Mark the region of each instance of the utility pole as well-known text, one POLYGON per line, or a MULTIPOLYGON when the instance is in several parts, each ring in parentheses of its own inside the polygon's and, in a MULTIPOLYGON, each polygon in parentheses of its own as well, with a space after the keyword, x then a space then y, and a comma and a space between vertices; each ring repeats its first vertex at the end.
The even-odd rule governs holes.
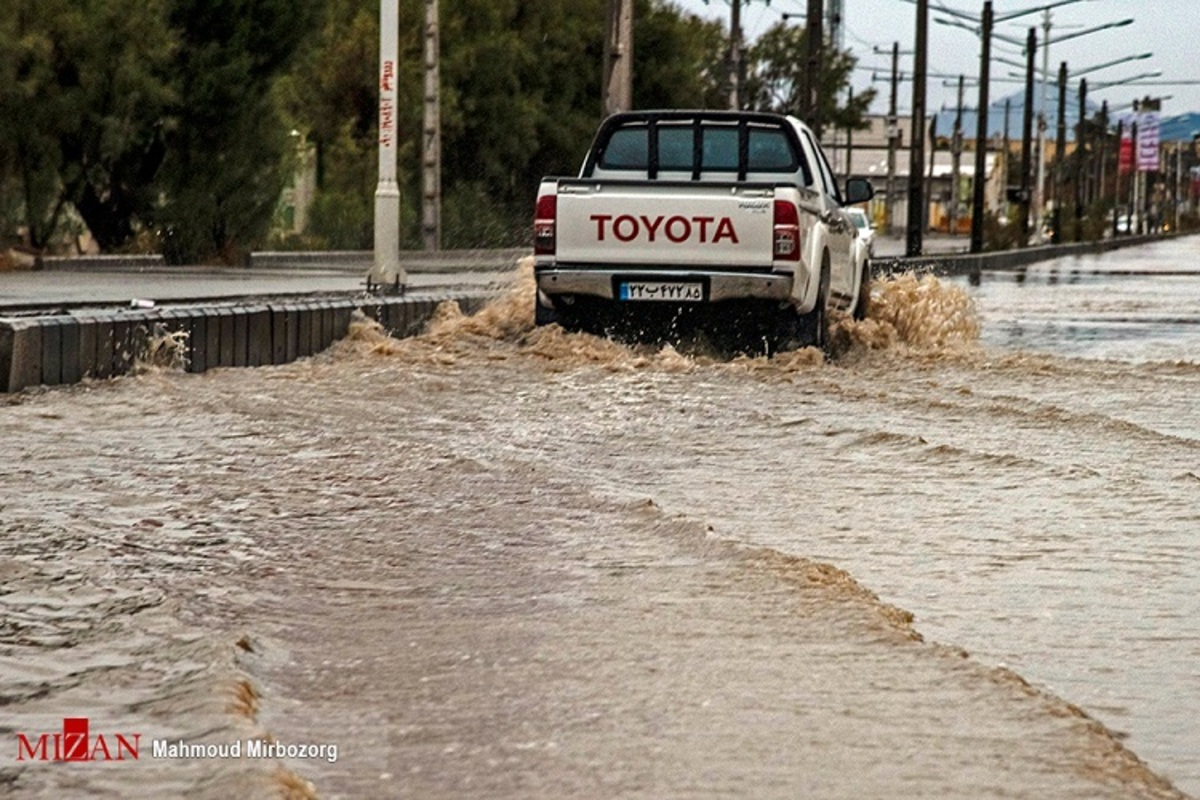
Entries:
POLYGON ((828 0, 827 15, 827 27, 829 31, 829 41, 836 52, 841 52, 844 48, 844 25, 843 0, 828 0))
POLYGON ((1142 231, 1143 214, 1140 207, 1141 174, 1139 144, 1139 101, 1135 100, 1133 104, 1134 116, 1131 125, 1131 138, 1133 147, 1131 200, 1130 204, 1128 229, 1130 234, 1140 235, 1142 231), (1133 222, 1137 219, 1136 228, 1133 222))
POLYGON ((822 117, 820 104, 821 96, 821 57, 824 40, 823 21, 823 0, 808 0, 806 17, 807 59, 807 91, 808 123, 818 141, 822 139, 822 117))
POLYGON ((1175 224, 1173 230, 1178 235, 1181 220, 1181 200, 1183 183, 1182 178, 1182 167, 1183 169, 1182 155, 1183 143, 1180 141, 1176 143, 1176 175, 1175 198, 1175 224))
POLYGON ((976 144, 972 206, 972 218, 970 244, 970 253, 980 253, 983 249, 983 236, 985 211, 986 165, 987 143, 989 139, 989 92, 992 30, 994 23, 993 0, 985 0, 981 32, 981 46, 980 88, 977 115, 976 144))
POLYGON ((1045 158, 1045 132, 1047 128, 1046 112, 1049 71, 1049 50, 1052 21, 1051 9, 1048 7, 1043 10, 1043 25, 1041 87, 1041 101, 1037 116, 1037 181, 1034 207, 1037 233, 1040 241, 1045 203, 1045 175, 1046 171, 1045 158))
POLYGON ((937 135, 937 114, 929 115, 928 138, 930 145, 927 172, 924 185, 924 195, 925 201, 922 214, 922 230, 930 229, 930 216, 928 199, 934 196, 934 184, 938 136, 937 135))
POLYGON ((1084 184, 1086 172, 1086 109, 1087 81, 1085 77, 1080 81, 1079 96, 1079 114, 1076 138, 1076 175, 1075 198, 1075 231, 1074 242, 1082 242, 1082 225, 1084 201, 1085 197, 1084 184))
POLYGON ((373 265, 367 277, 368 290, 390 287, 397 292, 406 284, 406 275, 400 264, 399 241, 400 194, 397 179, 397 91, 398 33, 399 25, 398 0, 380 0, 380 65, 378 77, 379 99, 378 144, 378 180, 374 200, 374 252, 373 265))
POLYGON ((1063 162, 1065 158, 1066 138, 1066 92, 1068 76, 1068 66, 1066 61, 1060 63, 1058 78, 1058 90, 1057 119, 1053 189, 1054 208, 1052 221, 1053 231, 1053 243, 1060 243, 1062 234, 1061 228, 1063 219, 1061 211, 1062 201, 1062 178, 1063 162))
POLYGON ((1031 188, 1031 156, 1032 142, 1034 74, 1034 60, 1037 49, 1037 35, 1036 28, 1029 28, 1026 47, 1027 65, 1025 95, 1025 110, 1023 124, 1021 202, 1022 207, 1021 228, 1022 240, 1020 246, 1025 248, 1028 244, 1030 229, 1031 188))
POLYGON ((1096 186, 1094 193, 1094 198, 1103 204, 1107 194, 1105 190, 1107 175, 1106 165, 1109 117, 1107 100, 1102 101, 1099 124, 1100 134, 1097 163, 1096 186))
POLYGON ((1124 134, 1124 120, 1119 118, 1116 135, 1117 147, 1117 162, 1114 179, 1114 191, 1112 236, 1115 241, 1119 234, 1119 221, 1120 210, 1124 205, 1121 189, 1121 156, 1124 134))
POLYGON ((1007 194, 1010 176, 1011 148, 1010 123, 1011 105, 1011 100, 1006 97, 1005 102, 1004 120, 1003 151, 1004 180, 1003 183, 1005 200, 1004 207, 1004 213, 1006 218, 1008 217, 1009 209, 1007 194))
POLYGON ((422 237, 425 251, 439 251, 441 239, 441 165, 440 156, 441 142, 439 56, 440 44, 438 0, 425 0, 424 85, 424 112, 422 168, 423 181, 422 237))
POLYGON ((741 9, 741 0, 731 0, 731 12, 730 41, 728 57, 729 80, 730 84, 729 104, 731 110, 741 110, 741 76, 742 66, 740 13, 741 9))
MULTIPOLYGON (((853 131, 853 127, 848 123, 846 129, 846 149, 845 178, 849 179, 852 175, 853 131)), ((853 86, 849 86, 848 92, 847 105, 852 106, 854 94, 853 86)))
POLYGON ((886 121, 888 146, 885 216, 885 230, 889 236, 893 234, 893 219, 896 190, 895 186, 896 152, 900 138, 900 129, 898 124, 897 107, 899 75, 898 71, 899 43, 894 41, 892 51, 891 85, 888 116, 886 121))
POLYGON ((963 149, 962 114, 963 106, 964 76, 960 74, 958 84, 956 115, 951 140, 952 174, 950 192, 948 222, 948 233, 954 236, 957 232, 960 185, 961 154, 963 149))
POLYGON ((603 60, 602 113, 604 117, 632 109, 633 0, 607 0, 606 18, 607 22, 603 60))
POLYGON ((918 256, 922 254, 925 198, 922 183, 922 176, 924 164, 926 81, 928 45, 928 0, 917 0, 916 34, 914 62, 910 163, 908 194, 906 255, 910 257, 918 256))

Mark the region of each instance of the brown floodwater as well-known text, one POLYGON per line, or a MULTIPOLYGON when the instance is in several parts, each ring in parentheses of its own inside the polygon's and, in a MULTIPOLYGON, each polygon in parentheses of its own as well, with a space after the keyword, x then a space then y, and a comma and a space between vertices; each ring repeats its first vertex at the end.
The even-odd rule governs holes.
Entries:
POLYGON ((1088 358, 1000 346, 989 340, 988 290, 904 275, 880 286, 870 320, 838 323, 835 360, 807 350, 767 360, 635 347, 528 325, 531 282, 524 272, 509 295, 470 320, 447 310, 424 337, 396 342, 364 322, 326 354, 288 366, 188 374, 171 371, 6 398, 0 488, 0 786, 12 797, 387 797, 1176 797, 1200 790, 1194 709, 1200 706, 1200 574, 1195 553, 1200 527, 1200 366, 1185 358, 1088 358), (17 734, 61 731, 63 718, 85 716, 95 732, 141 733, 138 762, 76 764, 16 762, 17 734), (223 759, 153 755, 151 741, 226 746, 259 739, 319 746, 321 755, 223 759))

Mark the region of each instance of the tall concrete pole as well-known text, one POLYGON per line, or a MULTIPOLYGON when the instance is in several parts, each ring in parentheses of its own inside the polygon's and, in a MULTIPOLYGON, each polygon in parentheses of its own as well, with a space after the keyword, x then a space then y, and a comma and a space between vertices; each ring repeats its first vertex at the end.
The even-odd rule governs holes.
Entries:
POLYGON ((1046 113, 1049 72, 1049 49, 1052 21, 1051 10, 1044 8, 1041 84, 1041 101, 1037 117, 1037 173, 1036 194, 1034 203, 1036 228, 1040 240, 1045 204, 1046 167, 1045 160, 1047 120, 1046 113))
POLYGON ((632 106, 633 9, 633 0, 607 0, 603 87, 602 112, 605 117, 615 113, 631 110, 632 106))
POLYGON ((1054 178, 1052 183, 1054 203, 1053 220, 1053 243, 1061 243, 1062 225, 1063 163, 1065 159, 1066 143, 1066 94, 1068 75, 1068 65, 1064 60, 1060 65, 1058 76, 1057 120, 1054 171, 1054 178))
POLYGON ((422 168, 423 172, 423 192, 422 235, 425 251, 439 251, 441 242, 441 172, 440 149, 441 141, 440 108, 439 53, 440 46, 438 0, 426 0, 424 59, 424 112, 422 168))
MULTIPOLYGON (((848 180, 852 175, 853 132, 853 127, 847 123, 846 132, 845 178, 848 180)), ((852 107, 853 103, 854 93, 853 86, 849 86, 848 92, 847 105, 852 107)))
POLYGON ((985 209, 986 169, 986 160, 989 123, 989 97, 991 36, 994 23, 993 0, 987 0, 984 5, 981 34, 981 63, 976 135, 970 252, 975 253, 982 252, 985 209))
POLYGON ((819 142, 822 135, 821 87, 822 50, 824 41, 823 18, 823 0, 808 0, 805 20, 807 40, 807 68, 806 72, 808 117, 807 122, 812 129, 819 142))
POLYGON ((1075 194, 1075 242, 1082 242, 1082 224, 1086 194, 1085 190, 1086 160, 1086 111, 1087 81, 1086 78, 1080 80, 1079 96, 1079 118, 1076 136, 1076 171, 1075 194))
POLYGON ((926 87, 928 44, 928 0, 917 0, 917 9, 913 83, 911 139, 907 218, 906 255, 910 257, 918 256, 922 254, 925 207, 925 199, 922 182, 924 163, 926 87))
POLYGON ((729 97, 730 110, 741 110, 741 78, 742 64, 741 41, 741 24, 740 20, 741 0, 731 0, 731 12, 730 39, 728 59, 730 92, 729 97))
POLYGON ((1113 210, 1112 237, 1115 241, 1119 234, 1119 218, 1121 210, 1124 205, 1124 198, 1121 191, 1121 170, 1120 163, 1124 133, 1124 120, 1119 118, 1116 132, 1117 152, 1117 161, 1114 179, 1114 195, 1113 210))
POLYGON ((1027 64, 1025 94, 1025 109, 1023 126, 1021 188, 1022 212, 1020 228, 1022 237, 1020 246, 1025 248, 1028 244, 1030 230, 1032 146, 1034 103, 1033 95, 1034 87, 1035 58, 1037 49, 1037 29, 1030 27, 1026 47, 1027 64))
POLYGON ((952 175, 950 193, 948 221, 948 232, 952 235, 957 234, 959 203, 960 205, 960 181, 961 157, 963 146, 962 114, 963 108, 964 76, 960 74, 958 84, 956 113, 952 135, 951 151, 952 159, 952 175))
POLYGON ((379 150, 378 181, 375 195, 374 254, 373 266, 367 278, 368 288, 392 288, 397 291, 408 282, 400 263, 400 193, 396 178, 397 168, 397 77, 399 16, 398 11, 398 0, 381 0, 380 11, 379 125, 379 150))
POLYGON ((890 95, 887 122, 887 131, 888 143, 886 196, 884 229, 889 236, 894 234, 893 219, 896 192, 895 182, 896 162, 896 150, 899 144, 900 132, 898 123, 897 108, 899 75, 898 71, 899 43, 894 41, 892 51, 892 61, 890 95))

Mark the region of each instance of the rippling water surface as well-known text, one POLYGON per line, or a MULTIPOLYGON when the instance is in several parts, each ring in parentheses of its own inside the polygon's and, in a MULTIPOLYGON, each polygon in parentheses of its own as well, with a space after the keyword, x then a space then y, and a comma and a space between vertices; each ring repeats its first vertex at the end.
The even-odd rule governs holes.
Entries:
POLYGON ((512 297, 467 321, 448 313, 428 336, 399 343, 364 325, 329 353, 291 366, 190 375, 169 372, 15 398, 2 410, 7 446, 0 458, 0 664, 1 734, 57 728, 63 716, 90 715, 94 727, 197 742, 271 735, 282 741, 338 741, 340 760, 160 761, 88 772, 0 761, 0 784, 21 797, 68 794, 243 796, 705 796, 749 789, 754 796, 1174 797, 1159 775, 1200 794, 1194 710, 1200 706, 1200 518, 1199 281, 1186 275, 1198 246, 1182 241, 1029 271, 1022 282, 989 274, 975 287, 904 276, 880 288, 871 320, 838 327, 834 362, 807 350, 775 359, 719 360, 528 328, 528 279, 512 297))

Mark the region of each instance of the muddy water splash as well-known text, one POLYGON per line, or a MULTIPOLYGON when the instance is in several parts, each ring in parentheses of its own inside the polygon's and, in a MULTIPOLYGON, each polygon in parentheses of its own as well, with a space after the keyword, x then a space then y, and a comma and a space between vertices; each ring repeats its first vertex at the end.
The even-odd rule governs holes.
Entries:
POLYGON ((1186 575, 1194 574, 1195 514, 1194 467, 1200 430, 1189 398, 1200 386, 1195 366, 1090 364, 1041 355, 990 352, 980 347, 978 313, 966 290, 928 276, 904 275, 879 284, 868 320, 834 322, 835 360, 829 365, 814 351, 724 362, 672 350, 646 351, 550 328, 531 332, 527 304, 510 304, 503 331, 460 319, 451 310, 428 338, 399 345, 397 355, 449 351, 463 370, 480 361, 533 361, 541 371, 566 377, 552 392, 570 415, 552 415, 538 426, 573 431, 566 437, 484 425, 483 429, 538 453, 569 451, 583 481, 630 497, 649 488, 666 509, 703 518, 732 539, 840 563, 901 607, 919 610, 919 631, 967 647, 990 663, 1013 665, 1043 686, 1062 693, 1119 730, 1185 785, 1200 790, 1200 764, 1178 733, 1190 724, 1179 697, 1200 705, 1200 690, 1188 676, 1197 653, 1185 620, 1200 612, 1186 575), (1177 587, 1142 593, 1131 606, 1114 586, 1144 584, 1147 572, 1180 576, 1177 587), (1150 612, 1161 622, 1151 641, 1141 637, 1139 617, 1150 612), (1155 673, 1159 691, 1129 678, 1135 668, 1155 673), (728 377, 755 373, 756 384, 728 388, 728 377), (632 384, 594 376, 588 369, 627 374, 632 384), (1155 531, 1154 540, 1128 538, 1133 529, 1155 531), (1111 649, 1114 622, 1126 646, 1111 649))
MULTIPOLYGON (((427 335, 398 343, 365 323, 331 351, 291 365, 193 375, 161 373, 24 398, 2 412, 12 446, 0 455, 0 542, 15 566, 12 612, 27 637, 5 642, 4 683, 18 689, 8 708, 20 724, 47 728, 67 714, 91 713, 109 725, 226 741, 246 724, 286 742, 336 742, 344 756, 336 763, 290 760, 281 764, 330 796, 685 797, 898 796, 1108 798, 1179 796, 1100 722, 1129 735, 1130 747, 1173 775, 1189 776, 1190 658, 1185 638, 1194 617, 1195 428, 1180 415, 1200 387, 1193 373, 970 353, 941 325, 924 326, 906 343, 894 321, 885 346, 827 362, 815 351, 725 362, 668 348, 632 348, 551 327, 534 331, 520 281, 513 294, 474 319, 446 307, 427 335), (59 603, 48 618, 37 597, 54 593, 59 570, 77 574, 91 612, 59 603), (1120 664, 1154 677, 1131 690, 1120 664), (105 672, 103 658, 134 665, 105 672), (1069 681, 1041 667, 1064 665, 1069 681)), ((277 793, 282 780, 269 764, 164 761, 128 772, 83 773, 87 791, 125 796, 254 796, 221 782, 246 780, 277 793)), ((3 765, 13 796, 49 796, 82 773, 3 765)))
MULTIPOLYGON (((679 373, 701 366, 739 370, 782 372, 822 365, 823 354, 814 348, 782 353, 771 358, 739 356, 731 360, 712 353, 703 344, 679 343, 662 346, 641 345, 629 346, 589 334, 567 333, 557 326, 534 328, 532 312, 536 292, 532 259, 522 260, 508 290, 478 313, 467 317, 454 302, 442 304, 424 335, 403 341, 393 340, 368 320, 357 320, 348 339, 365 343, 373 352, 421 358, 448 363, 485 351, 489 357, 500 359, 514 354, 511 348, 495 347, 491 342, 518 346, 523 355, 534 355, 561 369, 570 365, 597 364, 611 370, 655 368, 679 373)), ((969 353, 977 342, 980 330, 974 303, 962 288, 939 281, 935 276, 907 273, 876 281, 867 319, 859 321, 839 313, 831 323, 831 351, 838 359, 858 356, 869 350, 902 350, 909 353, 969 353)))

